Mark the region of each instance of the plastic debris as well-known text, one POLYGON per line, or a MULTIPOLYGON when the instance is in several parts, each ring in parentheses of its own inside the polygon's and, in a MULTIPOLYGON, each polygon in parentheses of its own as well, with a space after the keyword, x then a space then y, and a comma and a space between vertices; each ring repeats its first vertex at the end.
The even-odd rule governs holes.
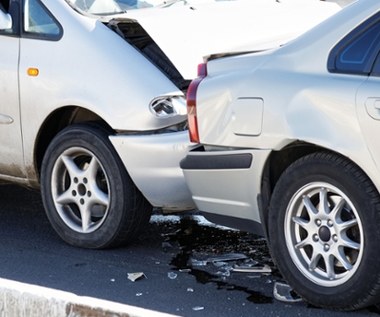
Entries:
POLYGON ((272 272, 271 268, 267 265, 266 264, 263 266, 251 266, 239 265, 235 265, 232 269, 232 271, 236 272, 249 273, 270 273, 272 272))
POLYGON ((136 296, 139 297, 143 295, 143 293, 136 293, 136 296))
POLYGON ((226 254, 209 258, 208 257, 207 262, 215 263, 213 262, 219 262, 234 261, 247 259, 247 256, 243 254, 237 253, 230 253, 226 254))
POLYGON ((168 274, 168 278, 173 280, 177 278, 177 274, 174 272, 169 272, 168 274))
POLYGON ((204 310, 204 307, 200 306, 196 306, 192 308, 193 311, 197 311, 204 310))
POLYGON ((276 282, 274 285, 274 289, 273 293, 275 299, 282 302, 293 303, 302 301, 302 298, 297 295, 289 285, 284 283, 276 282))
POLYGON ((206 266, 208 262, 206 261, 202 261, 194 259, 191 259, 191 265, 194 266, 206 266))
POLYGON ((194 292, 194 289, 192 288, 187 288, 187 292, 194 292))
POLYGON ((136 282, 135 281, 143 278, 147 278, 143 272, 137 272, 135 273, 127 273, 128 275, 128 279, 132 281, 132 282, 136 282))

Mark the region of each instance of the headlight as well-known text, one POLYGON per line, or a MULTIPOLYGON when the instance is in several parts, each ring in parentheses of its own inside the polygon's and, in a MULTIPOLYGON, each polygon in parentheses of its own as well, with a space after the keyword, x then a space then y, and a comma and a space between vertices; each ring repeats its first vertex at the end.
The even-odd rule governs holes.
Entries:
POLYGON ((156 117, 161 118, 166 118, 170 117, 186 115, 187 114, 186 103, 186 99, 182 96, 162 96, 152 100, 149 106, 151 111, 156 117))

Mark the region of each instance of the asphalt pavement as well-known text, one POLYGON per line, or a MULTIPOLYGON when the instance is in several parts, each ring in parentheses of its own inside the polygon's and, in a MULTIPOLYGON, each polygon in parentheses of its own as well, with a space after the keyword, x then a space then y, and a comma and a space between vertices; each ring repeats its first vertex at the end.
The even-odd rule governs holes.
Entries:
POLYGON ((293 296, 287 298, 287 302, 282 302, 274 298, 273 292, 276 283, 283 281, 273 265, 264 240, 249 233, 221 228, 206 223, 197 214, 187 213, 178 217, 155 215, 138 240, 125 247, 109 250, 89 250, 72 247, 64 243, 51 228, 45 215, 39 193, 15 186, 3 185, 0 188, 0 278, 72 293, 79 297, 84 296, 181 316, 325 316, 379 316, 375 307, 351 313, 335 312, 313 307, 293 296), (249 267, 251 272, 237 272, 238 268, 245 269, 249 267), (131 280, 141 275, 135 282, 131 280))

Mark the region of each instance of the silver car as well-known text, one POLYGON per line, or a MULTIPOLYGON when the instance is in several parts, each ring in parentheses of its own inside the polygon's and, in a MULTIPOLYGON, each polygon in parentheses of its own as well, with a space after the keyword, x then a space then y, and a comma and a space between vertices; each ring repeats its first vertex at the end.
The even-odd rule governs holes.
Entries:
POLYGON ((380 2, 376 0, 358 1, 353 3, 300 37, 276 49, 231 56, 213 57, 199 67, 199 77, 190 84, 187 97, 191 140, 202 145, 193 149, 181 163, 188 184, 197 207, 215 221, 263 234, 267 237, 271 252, 279 270, 295 291, 314 305, 343 310, 356 309, 380 302, 380 137, 380 2))
MULTIPOLYGON (((192 146, 188 138, 185 93, 193 74, 185 70, 183 66, 193 69, 201 58, 194 43, 202 44, 202 54, 219 48, 211 40, 208 47, 200 35, 182 45, 179 41, 182 34, 172 24, 183 21, 183 27, 194 27, 196 19, 199 26, 210 22, 200 18, 212 10, 231 14, 231 9, 242 11, 245 6, 252 6, 251 1, 237 7, 238 1, 185 1, 170 1, 164 4, 160 1, 65 0, 2 0, 0 11, 0 45, 1 49, 0 70, 0 179, 33 187, 41 187, 43 201, 47 215, 53 227, 64 240, 72 245, 89 248, 103 248, 119 245, 132 239, 149 219, 153 206, 169 211, 193 209, 194 205, 178 164, 192 146), (132 10, 150 5, 151 8, 132 10), (186 45, 195 48, 188 51, 186 45)), ((317 18, 284 28, 283 37, 289 37, 306 29, 337 10, 321 3, 317 18)), ((222 18, 215 18, 215 25, 221 27, 205 34, 208 38, 214 32, 216 40, 222 27, 232 29, 222 18)), ((228 48, 249 46, 244 36, 235 36, 228 48)), ((274 6, 281 13, 289 6, 268 5, 261 0, 259 4, 260 10, 271 10, 274 6)), ((305 10, 316 12, 313 6, 305 6, 305 10)), ((228 44, 220 41, 220 50, 228 44)))

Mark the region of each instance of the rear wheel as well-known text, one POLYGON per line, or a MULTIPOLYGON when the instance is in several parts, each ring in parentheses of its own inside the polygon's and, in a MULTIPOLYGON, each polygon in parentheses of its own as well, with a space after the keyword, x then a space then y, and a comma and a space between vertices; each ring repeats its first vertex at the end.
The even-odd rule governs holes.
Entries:
POLYGON ((130 178, 116 152, 108 140, 107 134, 101 127, 84 125, 74 125, 63 130, 55 137, 49 146, 43 159, 41 175, 41 191, 46 213, 53 227, 63 240, 74 246, 89 248, 103 248, 116 246, 130 241, 149 219, 152 208, 135 186, 130 178))
POLYGON ((315 153, 298 160, 287 169, 280 178, 274 190, 269 210, 269 235, 272 255, 280 271, 297 293, 314 305, 337 309, 349 310, 366 306, 377 302, 379 298, 380 278, 380 250, 379 245, 380 239, 379 220, 380 202, 378 193, 368 178, 356 165, 345 159, 330 153, 315 153))

